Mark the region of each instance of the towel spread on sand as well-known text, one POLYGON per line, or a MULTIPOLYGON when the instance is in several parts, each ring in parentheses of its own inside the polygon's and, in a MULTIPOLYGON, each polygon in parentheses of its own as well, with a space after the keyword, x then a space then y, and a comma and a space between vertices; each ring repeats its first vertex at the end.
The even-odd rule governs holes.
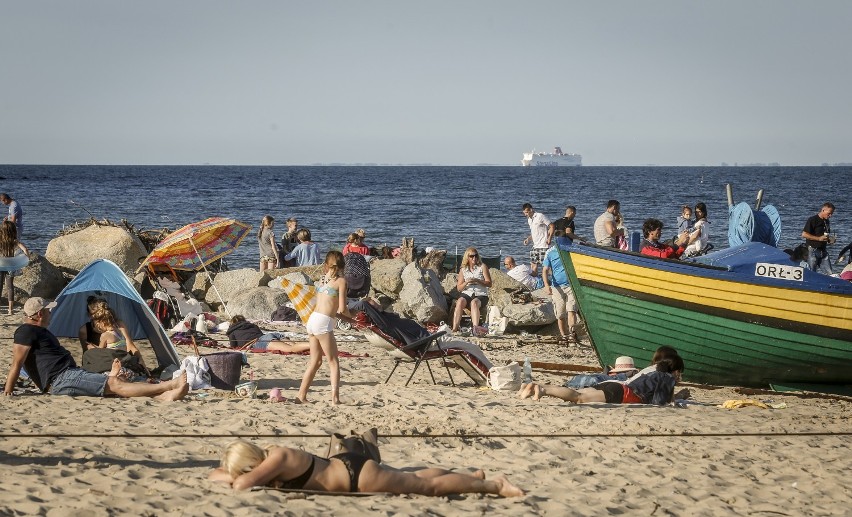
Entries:
POLYGON ((769 406, 759 401, 752 399, 740 399, 738 400, 728 400, 719 406, 726 409, 735 409, 748 406, 754 406, 759 407, 765 409, 769 409, 769 406))

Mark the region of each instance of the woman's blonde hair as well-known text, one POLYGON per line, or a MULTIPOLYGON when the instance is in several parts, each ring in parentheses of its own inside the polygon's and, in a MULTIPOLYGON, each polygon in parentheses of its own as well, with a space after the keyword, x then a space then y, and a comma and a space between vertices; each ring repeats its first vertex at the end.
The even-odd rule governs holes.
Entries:
POLYGON ((234 479, 243 474, 251 471, 267 458, 268 451, 261 448, 245 440, 236 440, 227 445, 223 453, 221 460, 221 468, 224 470, 234 479))
POLYGON ((260 228, 258 231, 258 239, 260 242, 264 228, 268 227, 272 227, 274 224, 274 218, 269 215, 265 215, 262 219, 260 228))
POLYGON ((465 250, 462 261, 461 265, 462 269, 482 264, 481 258, 476 248, 470 247, 465 250), (477 255, 470 265, 471 260, 471 254, 477 255))
POLYGON ((114 311, 109 306, 105 300, 96 300, 89 307, 92 321, 96 328, 107 330, 112 330, 117 324, 117 318, 114 311))
POLYGON ((344 258, 341 252, 336 250, 332 250, 327 253, 324 263, 330 272, 331 271, 334 277, 343 276, 344 272, 345 264, 344 258))

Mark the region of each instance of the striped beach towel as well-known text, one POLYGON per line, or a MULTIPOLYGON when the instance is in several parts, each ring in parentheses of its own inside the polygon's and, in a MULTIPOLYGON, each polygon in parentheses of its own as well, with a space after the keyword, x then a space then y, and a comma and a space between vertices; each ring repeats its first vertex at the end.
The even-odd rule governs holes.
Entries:
POLYGON ((302 284, 282 278, 281 285, 300 317, 302 322, 306 324, 316 304, 316 289, 314 286, 302 284))

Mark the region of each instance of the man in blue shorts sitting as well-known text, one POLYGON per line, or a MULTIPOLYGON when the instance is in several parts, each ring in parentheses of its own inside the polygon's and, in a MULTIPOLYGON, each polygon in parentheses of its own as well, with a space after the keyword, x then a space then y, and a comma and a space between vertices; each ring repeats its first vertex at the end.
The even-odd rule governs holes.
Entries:
POLYGON ((47 328, 50 321, 50 310, 55 304, 48 304, 42 297, 30 297, 24 305, 23 311, 24 323, 15 331, 12 349, 13 356, 4 391, 6 396, 12 396, 22 367, 26 367, 27 372, 34 383, 42 392, 54 395, 87 396, 149 397, 163 401, 181 400, 189 390, 185 371, 180 377, 167 382, 156 384, 126 382, 119 378, 120 362, 115 359, 113 371, 108 374, 93 373, 78 367, 69 351, 60 345, 59 341, 47 328))

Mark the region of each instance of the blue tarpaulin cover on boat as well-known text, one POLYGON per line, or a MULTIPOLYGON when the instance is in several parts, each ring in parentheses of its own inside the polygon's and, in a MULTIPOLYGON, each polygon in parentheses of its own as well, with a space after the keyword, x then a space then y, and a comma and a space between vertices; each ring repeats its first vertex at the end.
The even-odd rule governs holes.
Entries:
POLYGON ((87 298, 91 295, 96 295, 104 298, 120 320, 125 323, 133 339, 148 339, 161 367, 180 363, 179 355, 159 321, 119 267, 111 261, 104 259, 98 259, 86 266, 62 291, 56 299, 57 305, 51 312, 51 319, 48 329, 55 335, 61 337, 77 337, 80 327, 88 321, 87 298))

